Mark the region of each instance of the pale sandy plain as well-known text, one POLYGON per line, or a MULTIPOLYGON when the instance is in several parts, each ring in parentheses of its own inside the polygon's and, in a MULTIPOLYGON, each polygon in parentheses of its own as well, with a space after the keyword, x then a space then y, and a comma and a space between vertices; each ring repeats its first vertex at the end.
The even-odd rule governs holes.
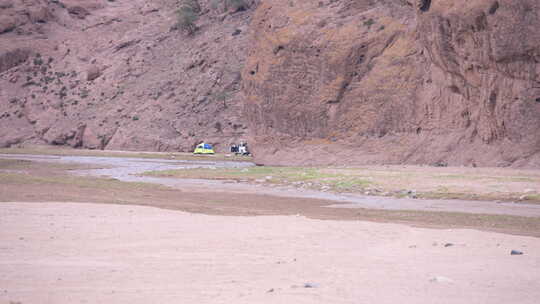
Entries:
POLYGON ((131 303, 431 303, 540 303, 540 239, 471 230, 439 230, 370 222, 315 220, 297 216, 232 217, 193 214, 150 207, 69 203, 0 203, 0 303, 131 303), (524 255, 509 255, 512 249, 523 251, 524 255))

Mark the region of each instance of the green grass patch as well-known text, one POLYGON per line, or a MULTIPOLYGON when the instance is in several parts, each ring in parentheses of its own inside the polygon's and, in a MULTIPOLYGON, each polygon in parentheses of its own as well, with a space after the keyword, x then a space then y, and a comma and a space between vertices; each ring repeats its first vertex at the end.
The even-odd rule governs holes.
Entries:
POLYGON ((361 179, 336 179, 338 180, 333 180, 326 182, 332 186, 332 189, 340 191, 346 191, 363 190, 367 187, 373 184, 371 181, 369 181, 361 179))
POLYGON ((22 171, 35 169, 48 170, 72 170, 87 169, 96 168, 95 166, 80 164, 68 164, 60 163, 38 162, 28 160, 6 159, 0 159, 0 170, 18 170, 22 171))
POLYGON ((341 191, 361 190, 374 183, 365 178, 327 172, 322 168, 277 167, 250 167, 252 168, 234 169, 185 169, 148 172, 142 175, 158 177, 167 177, 197 179, 210 179, 225 180, 248 181, 263 181, 275 184, 293 184, 311 188, 329 187, 329 190, 341 191))
MULTIPOLYGON (((500 173, 489 175, 484 172, 468 174, 463 173, 445 173, 443 168, 440 173, 434 174, 433 170, 427 171, 422 171, 416 168, 353 168, 311 167, 307 168, 299 167, 265 167, 261 166, 241 169, 192 169, 149 172, 144 174, 159 177, 168 177, 198 179, 212 179, 231 180, 274 184, 291 185, 298 187, 338 192, 355 192, 397 197, 410 197, 430 199, 444 199, 521 201, 531 203, 540 202, 540 198, 534 193, 527 195, 525 200, 519 189, 527 189, 539 179, 532 172, 530 177, 510 171, 506 177, 500 173), (515 184, 520 187, 506 188, 511 184, 515 184)), ((468 169, 458 169, 464 171, 468 169)))
POLYGON ((258 166, 258 167, 222 169, 185 169, 158 171, 153 171, 145 173, 144 175, 171 177, 188 177, 192 178, 207 177, 212 177, 216 179, 233 178, 251 179, 262 178, 270 176, 273 178, 287 178, 293 180, 312 180, 328 178, 340 177, 340 175, 321 172, 321 169, 286 167, 269 167, 258 166))
POLYGON ((46 176, 20 173, 4 172, 0 172, 0 184, 7 185, 14 184, 37 185, 67 185, 82 188, 102 189, 119 190, 137 190, 166 189, 166 187, 154 184, 135 182, 125 182, 110 178, 99 178, 64 175, 56 175, 46 176))

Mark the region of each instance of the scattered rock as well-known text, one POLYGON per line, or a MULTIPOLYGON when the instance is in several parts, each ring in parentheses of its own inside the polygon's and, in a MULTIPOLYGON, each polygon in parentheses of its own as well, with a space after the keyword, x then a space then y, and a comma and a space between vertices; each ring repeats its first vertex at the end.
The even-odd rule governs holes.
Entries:
POLYGON ((304 284, 303 287, 306 288, 316 288, 320 286, 316 283, 315 283, 308 282, 304 284))
POLYGON ((274 292, 274 289, 272 288, 268 290, 267 293, 271 293, 274 292))
POLYGON ((454 283, 454 280, 451 279, 443 276, 436 276, 431 279, 430 278, 430 282, 439 283, 454 283))
POLYGON ((67 9, 70 15, 76 18, 80 19, 84 19, 90 14, 88 10, 80 6, 72 6, 74 7, 70 7, 67 9))
POLYGON ((447 243, 443 246, 446 247, 450 247, 455 245, 452 243, 447 243))
POLYGON ((87 81, 92 81, 100 77, 102 72, 100 68, 95 66, 91 66, 87 71, 87 81))
POLYGON ((34 23, 45 23, 49 20, 53 18, 53 16, 47 7, 40 7, 33 9, 29 10, 29 16, 30 20, 34 23))
POLYGON ((523 252, 521 251, 516 250, 512 250, 510 254, 513 255, 523 255, 523 252))
POLYGON ((2 16, 2 18, 0 20, 0 34, 5 33, 12 31, 17 27, 17 23, 15 19, 13 17, 7 16, 2 16))

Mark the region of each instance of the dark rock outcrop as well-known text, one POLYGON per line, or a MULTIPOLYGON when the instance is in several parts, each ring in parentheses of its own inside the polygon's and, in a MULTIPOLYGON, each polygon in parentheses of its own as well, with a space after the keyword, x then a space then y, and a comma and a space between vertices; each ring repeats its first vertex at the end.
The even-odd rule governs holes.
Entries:
POLYGON ((28 49, 22 48, 16 48, 11 50, 8 50, 0 54, 0 73, 8 70, 26 62, 32 52, 28 49))

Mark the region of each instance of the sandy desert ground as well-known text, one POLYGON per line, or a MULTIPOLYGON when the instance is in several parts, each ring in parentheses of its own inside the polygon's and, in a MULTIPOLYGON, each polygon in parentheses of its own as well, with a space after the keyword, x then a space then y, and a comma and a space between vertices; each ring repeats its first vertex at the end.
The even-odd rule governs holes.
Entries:
POLYGON ((417 228, 402 225, 354 221, 337 221, 308 219, 300 216, 271 216, 249 217, 214 216, 139 206, 56 203, 0 203, 0 303, 247 303, 537 303, 540 298, 540 239, 471 230, 448 230, 417 228), (511 250, 523 251, 524 255, 510 255, 511 250))

